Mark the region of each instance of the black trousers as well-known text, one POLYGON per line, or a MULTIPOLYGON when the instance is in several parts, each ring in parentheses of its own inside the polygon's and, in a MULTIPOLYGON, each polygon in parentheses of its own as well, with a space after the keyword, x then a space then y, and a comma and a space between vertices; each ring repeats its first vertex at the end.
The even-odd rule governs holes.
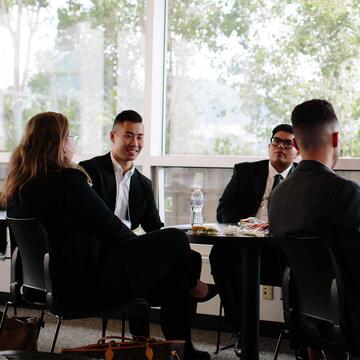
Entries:
MULTIPOLYGON (((149 324, 140 317, 133 313, 129 313, 128 316, 129 327, 130 333, 134 336, 144 336, 149 337, 150 333, 149 324)), ((194 278, 199 279, 201 274, 202 264, 202 259, 201 254, 191 249, 191 254, 190 252, 191 260, 191 273, 194 278)), ((197 301, 191 298, 190 303, 190 310, 191 319, 195 319, 197 311, 197 301)), ((160 302, 153 298, 149 305, 155 307, 160 306, 160 302)), ((147 301, 150 301, 149 297, 147 301)))
MULTIPOLYGON (((141 297, 147 300, 150 305, 160 306, 160 321, 163 333, 166 339, 182 339, 191 342, 191 311, 190 290, 196 285, 199 274, 195 273, 194 256, 191 250, 187 236, 183 231, 176 229, 164 229, 119 242, 116 249, 108 256, 110 263, 114 256, 118 256, 118 267, 122 273, 120 277, 124 282, 124 287, 132 298, 141 297)), ((108 290, 115 294, 120 290, 117 282, 111 282, 112 288, 108 290)), ((111 264, 112 269, 114 264, 111 264)))
MULTIPOLYGON (((243 269, 241 248, 234 243, 227 243, 226 244, 216 243, 212 249, 209 258, 211 267, 211 271, 216 285, 217 285, 224 310, 225 316, 225 321, 231 325, 236 332, 241 331, 241 316, 242 286, 241 281, 243 269)), ((282 277, 285 265, 280 248, 276 246, 269 246, 261 249, 261 284, 281 286, 282 282, 282 277)))

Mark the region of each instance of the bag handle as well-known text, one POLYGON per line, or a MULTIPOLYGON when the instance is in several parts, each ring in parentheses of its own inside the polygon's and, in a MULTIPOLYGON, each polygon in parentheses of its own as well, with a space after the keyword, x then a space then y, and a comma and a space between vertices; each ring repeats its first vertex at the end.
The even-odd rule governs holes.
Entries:
POLYGON ((100 338, 97 342, 99 344, 105 342, 105 340, 115 339, 119 339, 123 341, 123 340, 130 341, 138 343, 144 343, 149 342, 151 343, 158 342, 158 340, 156 338, 143 336, 137 336, 133 338, 118 336, 114 335, 111 335, 100 338))
MULTIPOLYGON (((146 341, 146 345, 145 352, 146 360, 153 360, 154 355, 153 350, 150 345, 149 342, 150 339, 145 337, 146 341)), ((108 344, 108 347, 105 353, 105 360, 113 360, 114 353, 113 353, 111 340, 108 344)), ((103 337, 98 340, 98 344, 99 344, 103 341, 111 339, 119 339, 133 341, 133 340, 129 338, 125 338, 118 336, 106 336, 104 337, 103 337)))
POLYGON ((132 339, 127 337, 115 336, 116 335, 112 336, 113 335, 109 336, 102 337, 97 341, 97 345, 98 344, 105 342, 106 340, 115 339, 125 340, 130 341, 135 341, 132 339))

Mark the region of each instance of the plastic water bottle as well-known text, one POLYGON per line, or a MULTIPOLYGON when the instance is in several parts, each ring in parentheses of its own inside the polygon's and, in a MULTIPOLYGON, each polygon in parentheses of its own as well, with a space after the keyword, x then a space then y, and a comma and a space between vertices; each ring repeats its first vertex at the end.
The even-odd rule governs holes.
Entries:
POLYGON ((198 225, 202 225, 203 223, 203 215, 204 197, 202 191, 198 188, 197 188, 192 192, 191 196, 190 209, 191 213, 190 218, 190 222, 191 226, 198 225))

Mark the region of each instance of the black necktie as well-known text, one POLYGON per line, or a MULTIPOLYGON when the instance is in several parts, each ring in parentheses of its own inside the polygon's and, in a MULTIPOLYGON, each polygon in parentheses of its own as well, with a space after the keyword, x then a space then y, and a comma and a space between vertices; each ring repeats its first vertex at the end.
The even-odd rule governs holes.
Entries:
POLYGON ((281 174, 276 174, 274 177, 274 183, 273 181, 272 192, 278 184, 284 180, 281 174))

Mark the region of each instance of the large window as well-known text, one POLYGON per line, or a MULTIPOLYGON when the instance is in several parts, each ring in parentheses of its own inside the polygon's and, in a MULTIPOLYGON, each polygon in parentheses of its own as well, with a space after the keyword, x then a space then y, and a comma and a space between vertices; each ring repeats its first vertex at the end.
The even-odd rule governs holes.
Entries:
MULTIPOLYGON (((131 107, 145 116, 145 146, 137 162, 146 176, 153 178, 163 218, 169 224, 188 222, 190 194, 194 186, 200 186, 205 194, 205 221, 214 221, 218 199, 231 176, 231 169, 236 162, 256 160, 267 157, 267 147, 272 127, 281 122, 289 123, 291 110, 298 102, 315 97, 325 98, 333 102, 341 123, 342 157, 360 158, 360 0, 251 0, 38 0, 0 0, 0 162, 7 162, 9 153, 18 142, 26 121, 37 112, 48 110, 61 111, 69 117, 74 134, 80 135, 79 159, 103 153, 109 149, 108 132, 116 112, 131 107)), ((342 159, 338 170, 359 170, 359 160, 342 159)), ((355 173, 344 172, 348 176, 358 179, 355 173)))
MULTIPOLYGON (((216 222, 216 210, 221 196, 232 175, 232 169, 212 168, 196 168, 174 167, 163 169, 164 175, 164 182, 163 186, 164 190, 164 220, 167 226, 178 224, 188 224, 190 220, 190 196, 195 187, 201 188, 204 195, 204 206, 203 210, 204 222, 212 223, 216 222)), ((338 170, 335 173, 345 178, 356 182, 360 184, 360 171, 338 170)), ((239 201, 239 199, 234 199, 234 201, 239 201)))
POLYGON ((266 140, 273 125, 283 122, 289 123, 291 111, 296 104, 310 98, 325 98, 333 102, 342 124, 342 156, 360 156, 360 55, 360 2, 352 0, 339 1, 317 0, 300 1, 277 0, 242 1, 206 0, 188 1, 168 0, 168 27, 166 65, 166 130, 165 153, 170 154, 201 154, 266 155, 266 140))
POLYGON ((201 188, 204 195, 204 207, 203 212, 204 222, 216 222, 216 209, 219 198, 231 176, 233 170, 229 169, 187 168, 174 167, 174 168, 164 168, 164 195, 165 221, 167 225, 182 224, 186 224, 190 222, 190 194, 196 187, 201 188))
POLYGON ((144 108, 144 80, 145 5, 143 0, 96 1, 87 0, 31 1, 20 1, 0 0, 0 151, 11 151, 18 142, 25 122, 33 115, 41 111, 51 110, 63 112, 70 120, 73 132, 80 135, 79 152, 95 154, 103 152, 108 146, 108 132, 118 109, 135 108, 143 114, 144 108))

